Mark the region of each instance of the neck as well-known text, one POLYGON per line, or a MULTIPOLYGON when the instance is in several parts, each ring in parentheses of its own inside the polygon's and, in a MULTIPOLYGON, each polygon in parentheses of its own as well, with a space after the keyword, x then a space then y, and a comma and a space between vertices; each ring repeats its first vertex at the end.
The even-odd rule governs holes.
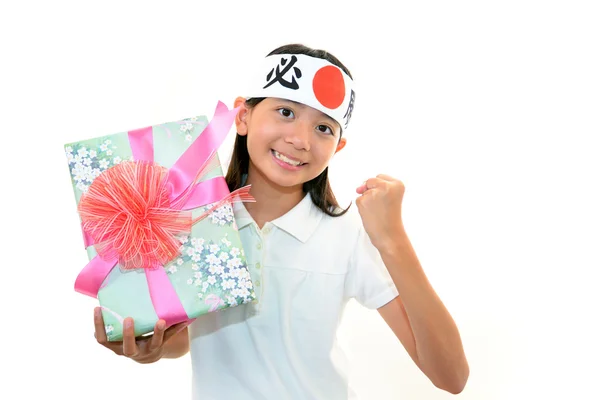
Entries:
POLYGON ((304 198, 305 194, 302 189, 302 185, 290 187, 285 187, 279 186, 270 181, 263 175, 250 163, 246 184, 251 185, 250 194, 255 198, 256 202, 250 203, 245 203, 246 209, 260 228, 267 222, 277 219, 289 211, 294 207, 304 198))

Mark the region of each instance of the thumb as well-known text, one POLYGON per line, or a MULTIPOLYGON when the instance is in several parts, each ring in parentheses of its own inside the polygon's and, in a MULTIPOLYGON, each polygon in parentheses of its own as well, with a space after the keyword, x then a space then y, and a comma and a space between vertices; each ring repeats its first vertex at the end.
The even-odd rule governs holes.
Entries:
POLYGON ((356 190, 356 192, 359 194, 363 194, 367 189, 366 181, 365 180, 356 190))

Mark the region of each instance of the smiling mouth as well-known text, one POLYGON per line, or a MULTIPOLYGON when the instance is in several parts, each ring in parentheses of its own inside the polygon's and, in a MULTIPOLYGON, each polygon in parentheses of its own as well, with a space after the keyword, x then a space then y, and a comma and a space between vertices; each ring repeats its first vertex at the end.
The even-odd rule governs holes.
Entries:
POLYGON ((290 159, 284 155, 272 149, 271 148, 271 152, 274 156, 274 157, 283 162, 289 165, 294 166, 301 166, 307 164, 300 161, 297 161, 290 159))

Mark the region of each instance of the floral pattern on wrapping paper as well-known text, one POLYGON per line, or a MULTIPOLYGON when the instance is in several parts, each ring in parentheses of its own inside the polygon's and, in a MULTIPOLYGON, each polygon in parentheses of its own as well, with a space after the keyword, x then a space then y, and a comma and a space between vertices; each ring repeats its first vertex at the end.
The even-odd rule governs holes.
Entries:
POLYGON ((226 236, 216 243, 211 240, 207 242, 202 238, 181 236, 180 240, 182 244, 180 256, 166 267, 167 273, 172 274, 178 273, 180 269, 191 265, 194 277, 187 280, 187 284, 196 287, 198 291, 197 295, 199 300, 209 304, 214 304, 215 300, 221 305, 234 306, 250 302, 256 299, 251 278, 246 266, 243 249, 233 246, 226 236))
MULTIPOLYGON (((113 156, 113 153, 116 148, 112 143, 110 139, 106 139, 94 149, 80 143, 65 147, 65 150, 73 185, 82 192, 86 192, 94 179, 107 169, 124 161, 118 156, 113 156)), ((133 161, 133 156, 129 159, 133 161)))
MULTIPOLYGON (((187 118, 180 121, 172 122, 180 125, 179 130, 179 134, 183 135, 185 142, 192 142, 194 137, 194 129, 199 128, 201 132, 206 126, 205 122, 198 122, 198 117, 194 117, 190 118, 187 118)), ((173 137, 173 134, 169 128, 167 124, 162 124, 157 126, 165 130, 169 138, 173 137)))
MULTIPOLYGON (((206 218, 210 220, 212 223, 221 227, 226 226, 233 226, 237 230, 235 223, 234 212, 231 203, 227 203, 222 206, 218 208, 211 213, 206 218)), ((198 208, 203 213, 207 211, 214 206, 214 203, 208 205, 198 208)))
MULTIPOLYGON (((192 133, 195 128, 200 126, 194 123, 197 122, 197 117, 191 117, 193 118, 188 118, 181 121, 180 130, 180 131, 184 136, 185 134, 185 139, 186 141, 191 142, 193 138, 192 133)), ((204 126, 205 125, 200 125, 203 130, 204 126)))

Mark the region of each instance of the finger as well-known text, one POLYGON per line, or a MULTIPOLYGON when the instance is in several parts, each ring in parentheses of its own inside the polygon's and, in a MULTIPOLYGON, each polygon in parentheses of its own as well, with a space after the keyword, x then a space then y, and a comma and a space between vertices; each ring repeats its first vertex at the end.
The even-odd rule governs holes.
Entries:
POLYGON ((161 347, 163 343, 163 339, 166 327, 166 324, 164 320, 159 320, 155 326, 154 333, 150 341, 148 349, 149 352, 152 352, 161 347))
POLYGON ((364 193, 367 190, 366 181, 362 183, 356 190, 357 193, 360 194, 364 193))
POLYGON ((94 310, 94 316, 95 336, 97 341, 102 345, 106 345, 108 342, 105 329, 102 313, 101 307, 96 307, 94 310))
POLYGON ((139 353, 139 349, 136 342, 135 338, 134 329, 134 322, 132 318, 128 317, 129 318, 125 318, 123 326, 123 355, 130 357, 135 357, 139 353))
POLYGON ((366 190, 366 191, 356 198, 355 201, 356 204, 359 208, 364 207, 368 204, 364 202, 368 202, 371 197, 375 195, 375 191, 373 190, 366 190))
POLYGON ((365 183, 367 190, 369 190, 385 186, 387 182, 381 179, 377 178, 369 178, 365 183))
POLYGON ((393 177, 386 174, 378 174, 377 177, 378 178, 385 181, 393 182, 397 180, 398 179, 393 178, 393 177))
POLYGON ((96 307, 94 310, 94 321, 95 329, 94 336, 99 344, 111 350, 117 354, 122 356, 122 342, 110 342, 107 337, 103 319, 101 307, 96 307))
POLYGON ((374 184, 373 179, 375 178, 371 178, 368 180, 363 182, 362 185, 357 188, 356 191, 358 194, 362 194, 369 190, 370 189, 372 189, 374 184), (370 183, 371 187, 369 185, 370 183))
POLYGON ((188 321, 176 324, 167 329, 165 333, 163 342, 165 343, 175 336, 181 332, 190 325, 193 320, 192 321, 188 321))
POLYGON ((123 355, 123 344, 121 341, 117 341, 111 342, 112 341, 107 341, 103 346, 112 351, 116 354, 119 355, 123 355))
POLYGON ((166 343, 173 338, 183 332, 187 332, 187 328, 191 323, 195 321, 195 319, 193 319, 188 321, 177 324, 171 327, 166 331, 163 342, 166 343))

